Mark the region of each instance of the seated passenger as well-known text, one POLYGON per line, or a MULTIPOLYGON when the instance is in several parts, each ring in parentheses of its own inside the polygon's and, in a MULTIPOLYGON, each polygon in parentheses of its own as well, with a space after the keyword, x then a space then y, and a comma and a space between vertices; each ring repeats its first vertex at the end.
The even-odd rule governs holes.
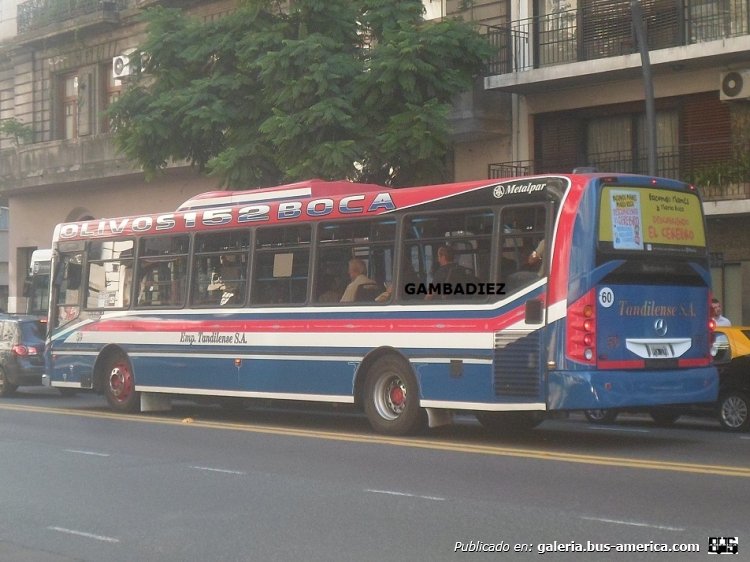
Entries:
POLYGON ((318 302, 323 303, 334 303, 339 302, 344 291, 344 284, 341 278, 331 275, 327 275, 322 279, 321 286, 327 288, 318 296, 318 302))
POLYGON ((346 302, 350 303, 355 301, 357 289, 360 285, 375 284, 373 280, 367 277, 366 273, 367 269, 365 262, 362 259, 354 258, 349 261, 348 272, 351 281, 346 288, 340 300, 342 303, 346 302))

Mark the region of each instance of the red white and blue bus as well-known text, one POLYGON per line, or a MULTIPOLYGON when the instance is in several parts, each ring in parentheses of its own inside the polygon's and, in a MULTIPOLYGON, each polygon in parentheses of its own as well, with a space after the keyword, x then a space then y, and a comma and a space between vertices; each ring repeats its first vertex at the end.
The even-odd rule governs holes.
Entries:
POLYGON ((453 411, 472 412, 489 427, 534 426, 547 412, 709 402, 717 397, 717 376, 710 357, 710 281, 701 200, 693 187, 677 181, 629 175, 574 174, 480 181, 397 189, 373 185, 313 180, 264 190, 207 193, 190 199, 175 212, 61 224, 55 232, 46 380, 54 387, 92 389, 104 394, 113 408, 124 411, 166 409, 172 396, 256 398, 358 404, 378 432, 402 434, 448 422, 453 411))

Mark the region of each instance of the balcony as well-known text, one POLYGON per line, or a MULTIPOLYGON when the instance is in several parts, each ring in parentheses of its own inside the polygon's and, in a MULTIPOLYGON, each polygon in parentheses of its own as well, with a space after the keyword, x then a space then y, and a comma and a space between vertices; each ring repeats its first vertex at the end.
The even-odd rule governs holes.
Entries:
MULTIPOLYGON (((579 79, 587 74, 616 73, 624 77, 640 75, 640 59, 633 29, 629 3, 621 0, 607 0, 588 3, 578 9, 555 12, 488 28, 487 35, 496 52, 487 69, 486 87, 520 91, 532 82, 565 79, 579 79), (612 59, 631 55, 630 59, 612 59), (528 72, 522 80, 518 75, 528 72)), ((702 58, 725 64, 745 61, 750 50, 750 0, 642 0, 646 31, 653 66, 695 65, 702 58)))
POLYGON ((49 185, 75 182, 127 175, 140 172, 138 168, 125 160, 117 150, 112 136, 108 134, 69 140, 58 140, 25 145, 0 151, 0 191, 11 191, 49 185))
POLYGON ((56 36, 86 29, 106 27, 119 22, 119 12, 128 6, 128 0, 27 0, 17 5, 17 29, 20 43, 30 43, 49 39, 56 36))
MULTIPOLYGON (((657 175, 681 180, 696 184, 700 189, 705 201, 722 201, 750 198, 750 147, 733 144, 730 140, 713 142, 685 144, 669 147, 660 147, 657 152, 657 175)), ((578 167, 594 167, 601 172, 646 174, 648 157, 644 154, 633 155, 632 151, 595 152, 578 159, 563 159, 548 157, 524 161, 514 161, 490 164, 488 168, 488 178, 499 179, 534 174, 557 173, 568 173, 578 167)))

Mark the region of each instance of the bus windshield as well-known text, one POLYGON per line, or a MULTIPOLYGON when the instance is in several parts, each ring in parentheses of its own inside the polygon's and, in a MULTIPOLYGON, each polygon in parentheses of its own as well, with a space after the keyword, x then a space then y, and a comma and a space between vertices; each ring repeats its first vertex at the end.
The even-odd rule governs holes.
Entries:
POLYGON ((706 242, 700 201, 697 195, 682 191, 673 191, 661 188, 652 188, 606 185, 602 188, 599 211, 599 224, 598 239, 600 251, 607 253, 611 252, 651 252, 664 254, 706 255, 706 242))

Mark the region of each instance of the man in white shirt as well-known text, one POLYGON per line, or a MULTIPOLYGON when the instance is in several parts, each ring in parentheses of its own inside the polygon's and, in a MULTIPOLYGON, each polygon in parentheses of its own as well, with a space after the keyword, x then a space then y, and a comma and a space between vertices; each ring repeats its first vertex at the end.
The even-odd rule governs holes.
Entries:
POLYGON ((376 283, 366 276, 367 267, 365 263, 362 259, 354 258, 349 261, 348 268, 348 273, 351 281, 346 288, 340 300, 341 303, 350 302, 354 303, 358 287, 362 285, 371 285, 376 283))
POLYGON ((712 317, 717 327, 718 326, 731 326, 731 321, 727 318, 722 315, 722 307, 719 299, 713 298, 711 303, 712 317))

